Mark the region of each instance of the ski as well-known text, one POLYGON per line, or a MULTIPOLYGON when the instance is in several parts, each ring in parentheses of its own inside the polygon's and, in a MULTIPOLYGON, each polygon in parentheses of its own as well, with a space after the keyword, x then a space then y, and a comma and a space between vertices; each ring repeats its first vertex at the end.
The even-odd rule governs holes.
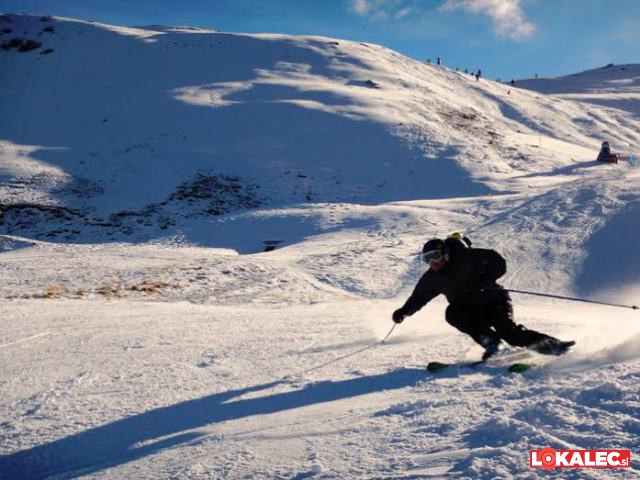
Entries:
MULTIPOLYGON (((504 368, 511 373, 523 373, 533 368, 536 364, 540 366, 539 356, 536 352, 528 349, 514 348, 506 348, 498 352, 494 355, 484 360, 466 362, 446 363, 434 361, 427 364, 427 370, 432 373, 436 373, 445 370, 453 368, 474 370, 486 366, 495 369, 500 369, 504 368)), ((553 354, 556 356, 564 355, 575 343, 573 340, 566 342, 558 342, 557 349, 553 354)))
POLYGON ((508 371, 512 373, 523 373, 531 369, 533 365, 532 364, 524 363, 515 363, 510 366, 509 365, 508 371))
POLYGON ((427 368, 428 372, 436 373, 453 367, 464 368, 472 369, 484 363, 483 361, 478 361, 476 362, 459 363, 455 363, 449 364, 450 363, 432 362, 428 363, 427 368))
MULTIPOLYGON (((476 362, 458 363, 451 363, 453 364, 438 362, 430 362, 427 366, 427 370, 432 373, 436 373, 453 368, 460 368, 473 370, 488 363, 484 361, 474 361, 476 362)), ((511 364, 506 367, 506 370, 511 373, 523 373, 531 369, 533 365, 529 363, 516 362, 511 364)), ((495 366, 499 368, 502 366, 495 366)))

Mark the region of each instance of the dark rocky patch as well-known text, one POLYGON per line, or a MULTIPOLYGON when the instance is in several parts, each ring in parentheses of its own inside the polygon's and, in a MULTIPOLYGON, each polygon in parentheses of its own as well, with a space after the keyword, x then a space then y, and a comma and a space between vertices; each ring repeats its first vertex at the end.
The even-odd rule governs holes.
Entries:
POLYGON ((28 52, 40 48, 43 43, 35 41, 15 37, 2 43, 0 46, 1 49, 7 51, 7 50, 16 49, 20 52, 28 52))

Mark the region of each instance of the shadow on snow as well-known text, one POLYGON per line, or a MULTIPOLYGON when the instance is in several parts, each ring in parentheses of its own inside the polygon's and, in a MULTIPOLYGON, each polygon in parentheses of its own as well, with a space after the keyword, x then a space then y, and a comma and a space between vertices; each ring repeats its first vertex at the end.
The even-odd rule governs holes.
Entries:
POLYGON ((110 423, 42 445, 0 457, 0 470, 4 478, 31 479, 60 474, 67 476, 87 475, 118 466, 201 437, 203 434, 193 430, 226 421, 250 417, 256 415, 272 414, 316 404, 350 398, 367 394, 413 386, 426 377, 423 369, 399 369, 382 374, 339 381, 328 381, 309 384, 302 389, 255 398, 232 401, 236 397, 269 389, 283 383, 283 380, 212 395, 153 410, 110 423))
POLYGON ((588 295, 601 291, 619 292, 621 288, 640 283, 640 229, 628 227, 632 225, 640 225, 640 203, 636 202, 629 205, 619 213, 614 216, 600 229, 591 236, 585 247, 588 254, 583 263, 582 268, 575 280, 575 290, 584 295, 588 295))

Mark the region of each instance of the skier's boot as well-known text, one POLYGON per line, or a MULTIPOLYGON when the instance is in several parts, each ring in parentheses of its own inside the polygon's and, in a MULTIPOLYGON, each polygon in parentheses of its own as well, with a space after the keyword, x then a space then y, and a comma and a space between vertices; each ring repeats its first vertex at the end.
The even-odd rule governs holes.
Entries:
POLYGON ((485 337, 487 339, 481 344, 486 348, 481 358, 483 363, 485 362, 499 351, 500 339, 485 337))
POLYGON ((549 338, 542 341, 532 346, 533 349, 539 353, 547 355, 554 355, 559 356, 565 354, 571 346, 575 345, 575 341, 561 341, 557 339, 553 338, 549 338))

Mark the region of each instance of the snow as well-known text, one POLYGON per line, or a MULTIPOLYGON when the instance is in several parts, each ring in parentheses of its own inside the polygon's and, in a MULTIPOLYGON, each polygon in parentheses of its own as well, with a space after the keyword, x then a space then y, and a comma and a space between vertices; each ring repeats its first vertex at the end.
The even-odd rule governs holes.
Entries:
POLYGON ((640 315, 637 311, 512 294, 517 318, 524 325, 578 343, 564 358, 527 357, 536 367, 523 375, 508 374, 503 364, 472 371, 455 368, 433 376, 424 370, 429 361, 455 362, 479 358, 481 348, 443 322, 445 300, 438 299, 389 333, 391 312, 403 303, 423 270, 416 253, 427 238, 461 229, 480 247, 494 248, 508 259, 505 287, 637 305, 640 290, 638 224, 640 171, 624 159, 630 153, 639 154, 638 65, 616 66, 557 79, 521 81, 513 87, 412 60, 380 46, 320 37, 234 34, 190 27, 120 27, 73 19, 4 15, 0 23, 44 44, 36 51, 1 50, 0 129, 0 322, 0 478, 548 478, 546 471, 529 469, 529 449, 631 449, 632 469, 562 471, 566 478, 632 478, 637 475, 640 431, 640 315), (619 164, 599 164, 594 160, 604 139, 624 156, 619 164))
POLYGON ((633 113, 637 116, 640 115, 640 108, 638 102, 640 98, 640 65, 634 64, 628 64, 618 65, 610 64, 601 68, 571 75, 567 77, 528 79, 519 81, 517 86, 564 98, 573 99, 588 103, 613 107, 633 113))

